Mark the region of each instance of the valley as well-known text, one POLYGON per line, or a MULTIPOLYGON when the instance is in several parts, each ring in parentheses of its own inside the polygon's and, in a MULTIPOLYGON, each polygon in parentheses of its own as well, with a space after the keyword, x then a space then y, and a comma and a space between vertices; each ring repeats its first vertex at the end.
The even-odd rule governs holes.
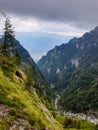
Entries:
POLYGON ((81 112, 96 111, 98 107, 97 101, 98 101, 97 96, 98 98, 97 90, 98 86, 97 82, 98 70, 98 60, 97 62, 98 56, 98 27, 95 28, 95 29, 88 33, 86 33, 80 38, 74 38, 67 43, 68 44, 63 44, 60 46, 58 46, 48 52, 46 56, 43 56, 41 60, 37 64, 40 70, 46 79, 47 80, 55 87, 51 88, 53 89, 53 91, 60 95, 60 103, 64 110, 75 112, 81 112))
POLYGON ((88 33, 85 33, 81 38, 75 38, 71 39, 68 43, 57 46, 40 59, 38 63, 36 64, 26 49, 20 44, 18 40, 16 40, 12 26, 10 22, 10 18, 3 14, 5 18, 4 33, 0 40, 0 130, 98 130, 98 27, 88 33))
POLYGON ((84 34, 82 37, 78 38, 74 38, 67 43, 60 46, 57 46, 53 49, 49 51, 46 55, 41 58, 37 64, 38 67, 46 79, 51 85, 52 90, 57 94, 57 96, 55 102, 55 107, 60 115, 61 114, 65 115, 65 117, 72 117, 81 120, 86 120, 95 124, 97 124, 98 122, 98 98, 97 100, 98 94, 98 89, 97 91, 98 85, 97 77, 98 75, 98 27, 95 28, 95 29, 89 32, 84 34))

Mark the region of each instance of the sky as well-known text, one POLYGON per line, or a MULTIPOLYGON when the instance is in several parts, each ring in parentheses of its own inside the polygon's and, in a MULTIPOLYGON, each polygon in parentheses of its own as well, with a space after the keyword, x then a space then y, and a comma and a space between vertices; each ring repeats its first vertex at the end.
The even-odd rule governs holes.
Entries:
MULTIPOLYGON (((70 0, 0 0, 0 9, 4 12, 9 16, 14 27, 16 37, 24 47, 28 50, 30 54, 36 62, 41 58, 41 56, 46 54, 49 50, 53 48, 57 45, 59 45, 63 43, 67 43, 70 39, 74 37, 78 37, 82 36, 85 32, 89 31, 96 27, 98 24, 98 0, 70 0)), ((4 19, 1 13, 0 16, 0 34, 2 34, 2 31, 4 19)))

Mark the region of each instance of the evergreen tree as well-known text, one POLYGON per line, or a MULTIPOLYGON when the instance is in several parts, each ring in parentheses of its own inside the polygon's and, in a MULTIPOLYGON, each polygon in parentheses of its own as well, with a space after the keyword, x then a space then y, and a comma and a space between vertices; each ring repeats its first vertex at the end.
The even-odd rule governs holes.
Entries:
POLYGON ((18 49, 16 49, 16 59, 15 57, 16 61, 16 64, 19 65, 21 64, 21 57, 19 53, 18 49))
POLYGON ((3 42, 2 49, 2 53, 5 57, 6 54, 6 56, 10 55, 11 52, 14 51, 15 44, 14 43, 15 37, 12 25, 10 21, 10 18, 6 16, 5 17, 5 24, 4 31, 3 42))
POLYGON ((14 68, 15 64, 17 64, 17 65, 21 62, 20 60, 20 56, 17 49, 16 50, 15 41, 15 37, 13 28, 9 17, 4 14, 5 19, 4 30, 3 41, 0 47, 0 53, 1 51, 0 55, 0 59, 1 65, 4 69, 5 67, 8 68, 14 68))
POLYGON ((27 77, 26 88, 29 90, 31 90, 33 84, 32 73, 32 68, 31 67, 29 68, 28 69, 26 73, 27 77))

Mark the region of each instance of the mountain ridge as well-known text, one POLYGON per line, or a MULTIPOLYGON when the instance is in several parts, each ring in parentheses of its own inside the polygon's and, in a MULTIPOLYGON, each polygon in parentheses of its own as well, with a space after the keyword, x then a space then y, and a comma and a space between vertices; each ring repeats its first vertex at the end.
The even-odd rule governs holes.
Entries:
MULTIPOLYGON (((0 56, 0 63, 5 60, 0 68, 0 117, 0 130, 13 130, 17 129, 30 130, 57 130, 63 130, 62 126, 54 118, 52 114, 55 110, 54 106, 53 105, 53 99, 54 95, 51 90, 51 89, 48 88, 48 85, 46 81, 44 81, 44 80, 32 58, 30 56, 28 52, 21 46, 19 42, 15 40, 15 47, 11 46, 8 51, 9 51, 8 55, 4 55, 4 59, 0 56), (19 51, 19 54, 21 57, 19 64, 16 61, 16 55, 10 50, 14 50, 11 48, 14 48, 19 51)), ((1 44, 0 48, 3 44, 1 40, 1 44)))
MULTIPOLYGON (((28 71, 31 71, 32 74, 31 74, 34 81, 33 86, 36 90, 38 95, 41 97, 43 96, 43 97, 46 101, 47 97, 49 101, 53 103, 52 98, 55 97, 53 93, 49 87, 49 83, 45 80, 43 76, 36 65, 32 58, 26 49, 15 39, 14 44, 15 44, 15 48, 17 49, 19 54, 21 58, 19 59, 21 59, 21 63, 19 67, 21 68, 24 73, 28 73, 28 71)), ((0 39, 0 40, 2 44, 2 39, 0 39)))
POLYGON ((98 63, 97 58, 98 60, 98 27, 95 28, 95 29, 89 32, 85 33, 82 37, 78 38, 74 38, 70 40, 67 44, 62 44, 61 46, 57 46, 53 49, 47 53, 47 55, 42 58, 37 64, 40 70, 49 82, 50 82, 53 89, 56 93, 61 94, 61 98, 60 101, 64 109, 68 111, 68 110, 72 110, 74 112, 82 112, 92 110, 93 112, 94 108, 96 111, 98 107, 97 104, 97 99, 98 101, 97 97, 95 102, 95 95, 97 95, 97 80, 98 74, 97 76, 98 66, 97 68, 98 63), (93 96, 91 96, 92 94, 93 92, 93 96))

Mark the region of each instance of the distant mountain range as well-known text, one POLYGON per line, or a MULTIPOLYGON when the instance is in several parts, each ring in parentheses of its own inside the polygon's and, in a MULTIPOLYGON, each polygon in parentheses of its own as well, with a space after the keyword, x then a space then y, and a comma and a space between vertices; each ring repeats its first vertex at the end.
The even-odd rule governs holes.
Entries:
POLYGON ((16 31, 16 36, 24 47, 28 50, 29 50, 30 53, 34 60, 34 61, 38 62, 38 61, 42 56, 42 55, 46 54, 46 52, 53 48, 54 46, 55 48, 55 44, 60 45, 60 43, 64 42, 62 41, 67 41, 73 37, 71 36, 66 36, 58 35, 50 33, 42 32, 38 32, 32 31, 34 32, 25 32, 23 33, 19 32, 17 33, 16 31), (29 46, 28 44, 29 41, 29 46))
POLYGON ((74 112, 78 112, 97 111, 98 109, 98 27, 95 28, 95 29, 88 33, 85 33, 82 37, 78 38, 74 38, 67 43, 60 46, 57 46, 53 49, 48 52, 47 55, 42 57, 37 64, 44 77, 49 81, 53 90, 60 95, 61 95, 60 102, 62 106, 63 109, 68 111, 70 110, 74 112))

